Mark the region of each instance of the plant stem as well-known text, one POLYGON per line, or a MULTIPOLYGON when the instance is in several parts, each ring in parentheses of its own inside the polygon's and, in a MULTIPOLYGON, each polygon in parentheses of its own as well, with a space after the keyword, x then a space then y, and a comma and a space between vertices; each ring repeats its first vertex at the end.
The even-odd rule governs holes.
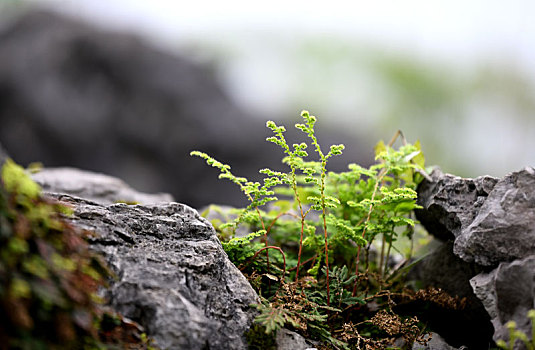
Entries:
POLYGON ((379 271, 381 271, 381 277, 383 277, 382 270, 383 272, 384 257, 386 241, 386 237, 384 233, 383 232, 382 237, 381 249, 379 267, 379 271))
POLYGON ((329 271, 328 248, 328 239, 326 218, 326 214, 325 195, 324 191, 325 191, 326 164, 326 160, 323 158, 322 165, 321 184, 320 189, 322 204, 323 227, 324 231, 325 245, 325 254, 326 276, 327 302, 327 306, 330 306, 330 288, 329 271))
MULTIPOLYGON (((381 171, 379 176, 375 184, 371 199, 370 206, 365 222, 363 231, 362 236, 364 238, 366 233, 367 227, 367 225, 370 220, 372 211, 373 211, 373 202, 375 198, 379 185, 382 180, 383 176, 387 173, 386 172, 384 167, 381 171)), ((360 258, 361 246, 358 246, 356 261, 355 275, 358 276, 358 271, 360 258)), ((352 296, 356 296, 357 282, 358 279, 355 279, 355 282, 353 288, 352 296)))
MULTIPOLYGON (((264 231, 264 235, 263 239, 265 244, 265 247, 268 247, 268 242, 267 231, 265 227, 264 221, 262 218, 259 208, 256 205, 255 207, 256 211, 257 211, 262 228, 264 231)), ((270 265, 269 260, 269 252, 266 248, 267 269, 267 270, 269 274, 269 269, 270 265)))
POLYGON ((388 247, 386 257, 386 259, 382 275, 381 277, 384 279, 384 275, 385 277, 387 271, 390 254, 391 249, 392 245, 393 235, 393 231, 389 238, 388 247))
POLYGON ((292 169, 293 185, 292 183, 295 196, 296 201, 297 199, 299 209, 300 211, 301 228, 299 245, 298 258, 296 273, 296 277, 295 281, 297 282, 298 281, 300 265, 301 265, 302 245, 304 232, 305 218, 308 212, 307 213, 303 213, 302 203, 301 202, 297 189, 297 183, 295 177, 295 170, 292 169))

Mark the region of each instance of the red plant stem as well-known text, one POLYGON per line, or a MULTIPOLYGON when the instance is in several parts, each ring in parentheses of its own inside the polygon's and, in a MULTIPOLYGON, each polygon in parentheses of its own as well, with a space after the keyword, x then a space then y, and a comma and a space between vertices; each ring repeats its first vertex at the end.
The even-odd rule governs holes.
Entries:
POLYGON ((322 203, 322 208, 323 224, 325 243, 325 255, 326 275, 326 279, 327 301, 327 306, 330 306, 330 283, 329 272, 328 249, 328 238, 327 229, 326 216, 325 193, 324 194, 325 185, 326 161, 323 159, 322 166, 321 184, 320 188, 322 203))
POLYGON ((296 276, 295 280, 297 283, 299 276, 299 272, 301 264, 302 246, 304 231, 305 218, 308 213, 308 212, 304 214, 303 211, 302 205, 297 189, 297 184, 295 178, 295 170, 292 169, 292 173, 293 181, 292 185, 296 200, 297 200, 300 212, 301 228, 299 246, 298 256, 298 260, 296 268, 296 276))
POLYGON ((299 245, 298 258, 296 273, 296 278, 295 280, 297 283, 299 275, 299 271, 301 264, 302 246, 304 230, 305 218, 299 198, 300 197, 296 197, 298 198, 299 207, 301 212, 301 228, 299 245))
MULTIPOLYGON (((367 226, 366 226, 369 221, 371 217, 371 214, 373 210, 373 200, 374 200, 380 183, 386 172, 383 172, 384 168, 381 171, 374 187, 374 190, 372 194, 370 206, 365 223, 364 230, 363 228, 362 238, 364 238, 366 233, 367 226)), ((358 276, 358 270, 360 261, 360 257, 361 247, 359 244, 357 252, 356 263, 355 276, 358 276)), ((356 278, 355 281, 353 288, 352 294, 353 298, 356 294, 357 285, 358 281, 358 278, 356 278)))
MULTIPOLYGON (((264 239, 265 247, 268 247, 268 243, 267 230, 265 229, 265 225, 260 212, 259 208, 256 206, 255 208, 258 214, 260 222, 261 222, 262 228, 264 231, 264 239)), ((270 266, 269 259, 269 251, 267 250, 266 249, 267 268, 268 274, 269 272, 269 264, 270 266)))
POLYGON ((325 206, 323 206, 323 216, 324 226, 325 246, 325 257, 326 273, 326 277, 327 297, 327 306, 330 306, 330 289, 329 270, 328 253, 327 228, 325 212, 325 206))

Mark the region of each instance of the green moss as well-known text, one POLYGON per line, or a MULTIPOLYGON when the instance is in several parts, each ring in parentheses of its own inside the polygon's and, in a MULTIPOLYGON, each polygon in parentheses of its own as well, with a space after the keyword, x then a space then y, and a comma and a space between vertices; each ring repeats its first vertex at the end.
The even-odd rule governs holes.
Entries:
POLYGON ((73 226, 65 221, 65 216, 71 213, 71 209, 40 195, 41 190, 24 169, 8 159, 1 170, 0 194, 0 315, 0 347, 12 349, 90 349, 123 348, 128 345, 150 344, 148 340, 144 340, 131 332, 138 329, 118 315, 104 309, 96 293, 98 289, 106 285, 106 280, 111 277, 110 272, 99 256, 89 250, 85 237, 88 233, 73 226), (115 327, 104 331, 101 327, 101 321, 112 314, 118 321, 115 327))

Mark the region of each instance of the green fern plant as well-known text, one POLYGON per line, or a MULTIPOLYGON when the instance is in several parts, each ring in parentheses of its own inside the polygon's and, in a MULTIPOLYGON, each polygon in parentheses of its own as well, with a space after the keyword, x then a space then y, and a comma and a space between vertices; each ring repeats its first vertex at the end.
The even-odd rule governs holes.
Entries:
MULTIPOLYGON (((366 304, 371 301, 384 303, 380 306, 391 312, 391 295, 383 290, 392 285, 397 270, 390 267, 392 252, 400 253, 395 244, 402 239, 412 241, 415 223, 412 212, 417 208, 415 187, 425 177, 424 160, 419 143, 409 145, 400 132, 386 145, 381 141, 376 147, 376 164, 367 169, 351 163, 346 172, 336 173, 327 170, 329 160, 343 152, 344 145, 332 145, 326 154, 321 147, 315 133, 316 118, 304 110, 301 114, 303 122, 294 126, 305 134, 310 143, 288 144, 284 134, 286 129, 269 120, 266 125, 274 134, 266 140, 282 148, 284 155, 282 161, 287 167, 286 171, 262 169, 263 181, 256 182, 234 175, 229 166, 200 151, 192 151, 191 155, 199 157, 220 171, 219 178, 230 180, 237 185, 249 201, 249 205, 238 212, 234 219, 227 223, 217 225, 224 248, 230 258, 246 275, 262 297, 263 302, 256 306, 260 312, 256 320, 270 333, 284 326, 288 326, 337 348, 347 348, 353 343, 366 340, 356 329, 358 324, 365 328, 375 327, 361 320, 374 317, 366 309, 366 304), (238 226, 246 227, 250 233, 242 237, 235 236, 238 226), (392 147, 398 136, 404 144, 397 150, 392 147), (379 249, 378 259, 371 259, 369 253, 379 249), (362 250, 366 258, 362 265, 362 250), (356 330, 350 335, 349 329, 356 330)), ((405 258, 410 258, 410 250, 405 258)))

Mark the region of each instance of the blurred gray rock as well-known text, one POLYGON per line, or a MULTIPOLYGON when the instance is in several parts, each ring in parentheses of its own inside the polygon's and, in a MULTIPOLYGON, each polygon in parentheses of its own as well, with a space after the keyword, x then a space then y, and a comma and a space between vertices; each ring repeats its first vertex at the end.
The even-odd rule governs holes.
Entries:
POLYGON ((233 104, 225 94, 209 69, 152 47, 133 35, 99 30, 89 25, 51 12, 30 11, 4 28, 0 32, 0 141, 18 163, 25 165, 38 160, 48 167, 67 166, 101 172, 119 177, 136 188, 148 192, 171 192, 177 200, 196 206, 225 200, 236 205, 241 195, 232 184, 217 180, 217 171, 212 171, 200 160, 189 156, 190 150, 199 149, 234 165, 236 170, 247 175, 257 174, 263 163, 274 164, 273 159, 264 161, 269 146, 265 141, 264 121, 256 121, 233 104))
POLYGON ((454 239, 460 234, 461 230, 471 224, 474 219, 477 215, 481 207, 499 179, 488 176, 484 176, 473 179, 467 179, 452 175, 443 173, 436 167, 431 174, 432 181, 428 181, 424 179, 418 188, 418 204, 424 207, 416 212, 417 218, 426 228, 429 233, 440 239, 445 240, 454 239))
POLYGON ((472 261, 485 266, 494 266, 498 263, 526 257, 535 253, 535 168, 527 167, 520 171, 511 173, 499 180, 479 210, 478 214, 470 224, 464 227, 455 241, 454 253, 466 261, 472 261))
POLYGON ((534 308, 535 294, 535 255, 511 262, 500 263, 498 267, 489 273, 483 273, 476 276, 470 280, 472 286, 476 295, 482 300, 484 306, 491 318, 495 332, 493 338, 496 341, 500 339, 509 340, 509 332, 505 325, 508 321, 515 321, 517 325, 517 329, 521 330, 531 339, 531 322, 526 315, 529 310, 534 308))
POLYGON ((68 194, 93 201, 104 205, 122 202, 136 204, 153 204, 165 202, 173 202, 173 197, 169 194, 149 194, 138 192, 119 179, 111 176, 72 168, 43 168, 38 173, 32 174, 32 178, 40 185, 45 192, 61 193, 68 194))
POLYGON ((98 233, 90 240, 91 248, 103 255, 116 275, 105 295, 113 308, 129 318, 141 324, 162 349, 247 349, 246 341, 243 335, 254 319, 255 310, 248 305, 258 302, 258 297, 243 275, 228 259, 221 246, 211 225, 194 210, 184 204, 172 203, 148 206, 119 204, 107 206, 70 196, 58 194, 56 198, 74 207, 74 215, 71 220, 74 225, 98 233))
MULTIPOLYGON (((197 207, 209 204, 243 205, 246 201, 234 184, 216 179, 219 172, 206 166, 203 161, 189 156, 190 150, 201 150, 232 166, 237 175, 259 179, 258 170, 267 167, 280 168, 282 152, 264 139, 271 133, 265 127, 265 118, 248 115, 230 100, 218 82, 212 68, 195 64, 186 59, 152 47, 133 35, 96 29, 91 25, 50 12, 34 10, 0 26, 0 141, 17 163, 25 165, 31 162, 41 162, 47 167, 67 166, 101 172, 119 177, 137 189, 147 192, 170 192, 178 201, 197 207)), ((363 157, 354 135, 338 138, 334 132, 319 139, 327 143, 354 143, 345 160, 360 161, 363 157)))
POLYGON ((1 144, 0 145, 0 166, 2 166, 5 161, 9 158, 8 152, 4 150, 1 144))

